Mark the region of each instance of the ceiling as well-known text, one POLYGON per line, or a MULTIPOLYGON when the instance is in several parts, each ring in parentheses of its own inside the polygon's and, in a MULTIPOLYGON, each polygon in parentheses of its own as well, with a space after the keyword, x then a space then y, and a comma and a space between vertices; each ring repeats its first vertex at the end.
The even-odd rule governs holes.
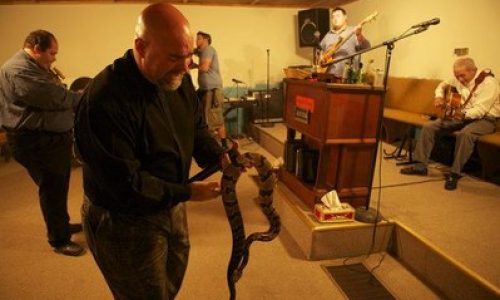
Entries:
MULTIPOLYGON (((358 1, 356 0, 167 0, 167 2, 178 5, 202 5, 225 6, 235 6, 262 7, 303 8, 325 7, 332 8, 344 5, 351 2, 358 1)), ((86 3, 90 4, 109 3, 142 3, 153 2, 155 1, 125 0, 0 0, 0 5, 17 4, 79 4, 86 3)))

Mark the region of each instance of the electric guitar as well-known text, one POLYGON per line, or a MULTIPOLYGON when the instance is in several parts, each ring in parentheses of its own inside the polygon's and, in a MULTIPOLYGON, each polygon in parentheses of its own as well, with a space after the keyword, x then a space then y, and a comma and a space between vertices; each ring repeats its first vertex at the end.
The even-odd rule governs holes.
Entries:
POLYGON ((375 11, 367 17, 361 21, 358 25, 353 28, 353 30, 346 34, 340 34, 339 38, 336 42, 329 46, 327 50, 322 54, 318 62, 319 67, 317 68, 319 73, 324 73, 329 65, 331 65, 335 59, 334 55, 337 50, 348 40, 349 40, 356 31, 367 23, 375 19, 379 12, 375 11))

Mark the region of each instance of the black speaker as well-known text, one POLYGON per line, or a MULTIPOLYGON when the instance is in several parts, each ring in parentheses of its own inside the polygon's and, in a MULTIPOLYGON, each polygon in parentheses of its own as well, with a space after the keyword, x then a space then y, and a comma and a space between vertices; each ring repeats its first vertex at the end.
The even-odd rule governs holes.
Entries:
POLYGON ((329 9, 325 8, 313 8, 315 9, 303 10, 298 12, 298 27, 299 43, 300 47, 308 47, 315 46, 321 41, 324 36, 330 29, 330 14, 329 9))

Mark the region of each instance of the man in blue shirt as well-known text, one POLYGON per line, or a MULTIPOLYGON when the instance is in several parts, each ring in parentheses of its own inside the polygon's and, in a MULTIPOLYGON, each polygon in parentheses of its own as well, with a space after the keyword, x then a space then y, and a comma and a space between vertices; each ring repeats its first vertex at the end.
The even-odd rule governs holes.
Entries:
MULTIPOLYGON (((322 54, 326 53, 330 46, 334 45, 342 38, 350 36, 334 54, 335 55, 334 59, 339 59, 350 55, 358 51, 366 49, 370 47, 370 43, 363 35, 360 27, 347 26, 347 13, 343 8, 337 7, 332 10, 331 17, 332 29, 327 33, 319 44, 322 54), (354 34, 350 35, 353 31, 354 31, 354 34)), ((345 60, 331 65, 327 68, 327 73, 332 74, 341 79, 346 64, 349 63, 349 60, 345 60)), ((353 61, 353 66, 356 70, 359 64, 359 57, 356 57, 353 61)))
POLYGON ((77 256, 84 253, 84 248, 71 241, 71 234, 82 230, 82 226, 78 224, 70 224, 67 209, 67 199, 71 167, 72 153, 72 132, 74 117, 73 111, 81 97, 81 93, 67 90, 58 77, 51 70, 51 65, 55 61, 58 50, 58 43, 53 34, 44 30, 38 30, 31 33, 26 37, 23 48, 4 64, 0 70, 0 101, 2 105, 1 117, 3 129, 7 132, 8 142, 15 159, 27 169, 30 175, 39 188, 40 205, 46 225, 48 234, 48 241, 55 251, 64 255, 77 256))
POLYGON ((197 35, 196 43, 197 47, 197 55, 199 56, 198 73, 198 82, 199 88, 197 92, 199 99, 203 102, 204 117, 210 130, 216 132, 224 147, 226 147, 226 133, 224 125, 223 110, 223 102, 224 98, 222 80, 219 67, 218 56, 215 48, 210 45, 212 40, 210 34, 199 31, 197 35))

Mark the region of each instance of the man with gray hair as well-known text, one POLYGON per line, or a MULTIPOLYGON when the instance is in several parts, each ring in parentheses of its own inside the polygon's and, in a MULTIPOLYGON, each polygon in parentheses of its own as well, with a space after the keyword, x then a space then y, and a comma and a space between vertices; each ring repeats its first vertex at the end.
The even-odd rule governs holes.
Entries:
POLYGON ((445 190, 455 190, 463 167, 470 157, 474 149, 475 143, 481 135, 488 134, 495 131, 496 123, 500 116, 499 83, 488 70, 479 72, 473 60, 468 57, 461 57, 454 62, 453 69, 455 78, 441 82, 435 90, 435 106, 441 108, 445 106, 444 94, 447 89, 454 88, 460 97, 460 104, 455 114, 448 119, 441 118, 423 126, 421 133, 416 145, 415 158, 419 163, 411 167, 401 169, 401 173, 407 175, 428 175, 427 165, 435 142, 435 135, 440 129, 456 133, 456 140, 453 163, 449 174, 446 178, 445 190))
POLYGON ((202 167, 218 163, 223 156, 223 149, 211 135, 202 117, 202 110, 188 71, 192 60, 194 40, 187 19, 172 5, 165 3, 155 3, 146 7, 139 17, 133 47, 98 74, 90 84, 78 109, 75 125, 76 142, 83 161, 83 173, 85 197, 82 212, 84 230, 89 247, 115 298, 120 299, 173 299, 179 291, 187 265, 190 245, 187 224, 185 201, 203 201, 217 198, 221 192, 217 181, 188 183, 188 179, 192 157, 202 167))

